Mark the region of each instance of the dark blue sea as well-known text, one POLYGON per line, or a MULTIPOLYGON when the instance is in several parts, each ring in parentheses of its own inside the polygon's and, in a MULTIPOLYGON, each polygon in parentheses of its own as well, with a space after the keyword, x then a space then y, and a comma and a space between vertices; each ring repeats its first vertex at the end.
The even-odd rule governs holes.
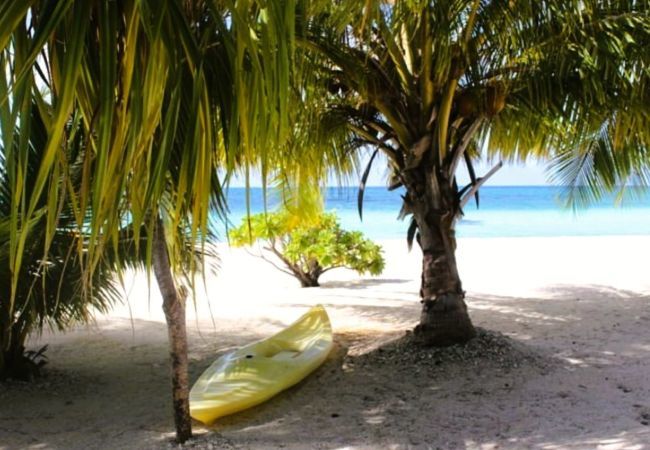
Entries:
MULTIPOLYGON (((637 189, 629 189, 622 199, 612 195, 589 207, 575 210, 567 206, 562 188, 546 186, 526 186, 488 187, 480 189, 480 208, 476 208, 474 201, 466 205, 464 217, 457 226, 457 236, 462 237, 535 237, 568 236, 633 235, 650 235, 650 193, 643 194, 637 189)), ((364 198, 363 221, 359 219, 357 208, 357 187, 333 187, 326 190, 326 209, 337 213, 345 229, 361 230, 369 237, 375 239, 400 239, 405 237, 409 222, 396 219, 401 205, 401 190, 390 192, 384 187, 367 187, 364 198)), ((232 224, 238 225, 247 212, 245 188, 230 188, 227 197, 230 210, 229 219, 232 224)), ((250 194, 250 209, 253 213, 264 211, 263 192, 261 188, 252 188, 250 194)), ((278 202, 269 194, 267 204, 270 211, 278 202)))

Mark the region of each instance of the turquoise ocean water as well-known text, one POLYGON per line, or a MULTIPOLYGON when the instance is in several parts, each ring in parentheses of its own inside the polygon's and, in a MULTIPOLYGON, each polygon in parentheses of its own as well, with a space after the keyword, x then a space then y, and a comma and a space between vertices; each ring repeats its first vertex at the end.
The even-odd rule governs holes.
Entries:
MULTIPOLYGON (((613 195, 588 208, 575 211, 562 206, 561 189, 556 187, 519 186, 495 187, 488 186, 481 189, 480 208, 476 209, 473 201, 466 206, 465 215, 457 227, 458 237, 533 237, 566 236, 633 235, 650 235, 650 192, 642 196, 630 196, 617 204, 613 195)), ((400 191, 389 192, 383 187, 368 187, 365 194, 363 221, 360 221, 357 211, 357 187, 336 187, 327 189, 326 209, 336 211, 346 229, 360 230, 372 239, 403 239, 409 222, 396 220, 401 204, 400 191)), ((228 197, 231 223, 238 225, 246 213, 246 192, 244 188, 229 188, 228 197)), ((262 189, 252 188, 250 195, 251 212, 264 211, 262 189)), ((271 198, 267 204, 272 208, 275 202, 271 198)))

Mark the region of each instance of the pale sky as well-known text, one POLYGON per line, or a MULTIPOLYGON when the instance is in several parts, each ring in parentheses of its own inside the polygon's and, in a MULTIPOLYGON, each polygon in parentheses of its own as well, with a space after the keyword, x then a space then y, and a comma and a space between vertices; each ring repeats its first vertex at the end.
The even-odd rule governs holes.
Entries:
MULTIPOLYGON (((536 161, 531 161, 526 164, 506 164, 488 180, 485 186, 514 186, 549 185, 551 184, 546 175, 544 165, 536 161)), ((368 181, 368 186, 386 186, 386 164, 383 160, 379 160, 379 154, 377 159, 374 163, 368 181)), ((495 160, 493 164, 487 163, 478 164, 475 166, 476 176, 481 177, 491 169, 499 160, 495 160)), ((469 182, 469 177, 467 173, 465 165, 461 162, 457 173, 459 184, 463 185, 469 182)), ((357 185, 362 174, 358 174, 351 184, 357 185)), ((337 184, 334 180, 331 184, 337 184)))
MULTIPOLYGON (((551 185, 545 171, 544 165, 535 161, 530 161, 526 164, 505 164, 484 186, 538 186, 551 185)), ((386 176, 387 172, 385 160, 380 159, 379 154, 371 170, 367 185, 370 186, 386 186, 386 176)), ((460 186, 466 184, 469 180, 464 164, 461 163, 458 171, 458 178, 460 186)), ((492 166, 492 164, 484 163, 475 167, 477 177, 483 176, 492 166)), ((350 180, 344 182, 344 185, 358 186, 361 177, 361 173, 352 176, 350 180)), ((237 177, 231 181, 231 187, 242 187, 246 185, 243 177, 237 177)), ((251 186, 256 187, 261 186, 261 181, 259 175, 251 174, 251 186)), ((338 185, 336 178, 332 177, 328 184, 333 187, 338 185)), ((361 172, 365 167, 366 162, 363 162, 361 172)))

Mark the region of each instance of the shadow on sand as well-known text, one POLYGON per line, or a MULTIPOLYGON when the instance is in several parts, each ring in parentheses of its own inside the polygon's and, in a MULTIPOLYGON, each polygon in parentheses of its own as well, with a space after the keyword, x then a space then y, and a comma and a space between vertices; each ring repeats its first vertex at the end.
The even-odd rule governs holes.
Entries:
MULTIPOLYGON (((195 423, 198 433, 203 435, 195 445, 232 446, 243 448, 417 448, 469 449, 482 448, 540 449, 591 448, 609 444, 614 448, 643 448, 650 440, 650 428, 641 422, 650 415, 650 381, 631 376, 632 370, 650 373, 649 298, 603 286, 571 287, 553 286, 544 300, 471 294, 468 300, 475 324, 504 333, 533 354, 558 362, 545 367, 527 362, 506 367, 491 360, 429 364, 409 364, 384 357, 386 339, 398 339, 400 334, 338 334, 338 346, 327 363, 304 381, 262 405, 224 419, 207 429, 195 423)), ((116 341, 110 331, 103 332, 71 356, 66 356, 66 346, 76 346, 74 334, 63 344, 53 346, 50 355, 53 376, 34 386, 0 386, 0 448, 166 448, 172 427, 167 361, 166 330, 162 323, 136 321, 136 329, 143 338, 134 343, 116 341)), ((190 378, 192 382, 220 354, 240 342, 258 338, 254 331, 238 335, 211 333, 210 344, 192 347, 190 378)), ((358 316, 389 321, 417 320, 418 304, 406 303, 402 306, 326 305, 358 316)))
POLYGON ((392 285, 399 284, 410 283, 414 280, 408 279, 400 279, 378 278, 369 278, 365 279, 344 281, 328 281, 321 283, 321 288, 326 289, 334 289, 338 288, 351 289, 368 289, 383 285, 392 285))

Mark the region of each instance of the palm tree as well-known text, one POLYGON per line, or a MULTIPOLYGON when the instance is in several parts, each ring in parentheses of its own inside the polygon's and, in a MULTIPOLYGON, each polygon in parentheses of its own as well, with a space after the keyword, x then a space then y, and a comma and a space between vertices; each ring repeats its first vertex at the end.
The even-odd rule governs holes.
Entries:
MULTIPOLYGON (((389 189, 404 188, 402 216, 412 216, 407 235, 409 246, 415 238, 422 251, 421 291, 422 313, 415 335, 424 344, 443 345, 466 341, 476 335, 464 300, 465 295, 456 263, 454 226, 473 197, 479 202, 478 190, 501 166, 501 161, 480 178, 472 165, 482 152, 525 160, 530 155, 557 158, 561 177, 580 173, 580 158, 601 146, 607 154, 616 156, 620 170, 646 164, 650 132, 647 108, 649 101, 648 78, 650 34, 650 13, 646 2, 586 0, 540 2, 520 0, 502 1, 483 0, 413 1, 398 0, 370 2, 343 1, 330 3, 326 11, 303 10, 298 38, 299 46, 312 60, 321 84, 321 132, 346 130, 345 143, 356 148, 374 147, 370 165, 378 151, 386 155, 390 172, 389 189), (465 163, 472 181, 466 186, 457 185, 457 168, 465 163)), ((368 169, 361 180, 360 205, 368 169)))
MULTIPOLYGON (((6 250, 0 253, 0 284, 3 293, 0 304, 0 378, 30 379, 37 375, 44 360, 35 360, 24 347, 28 335, 42 331, 45 326, 62 330, 77 322, 88 322, 94 310, 105 312, 119 297, 118 286, 111 276, 117 262, 113 255, 108 255, 92 276, 92 284, 85 288, 82 283, 83 263, 75 249, 87 245, 87 234, 77 232, 69 201, 58 204, 59 220, 52 236, 46 235, 48 199, 43 193, 38 200, 34 219, 25 225, 28 235, 22 254, 22 263, 17 277, 23 281, 17 286, 13 303, 9 301, 12 277, 6 250), (43 252, 45 239, 50 240, 50 251, 46 258, 43 252)), ((8 168, 16 149, 7 148, 4 143, 13 140, 16 145, 23 137, 28 148, 25 163, 25 178, 30 179, 35 175, 43 158, 43 145, 47 140, 46 130, 38 108, 33 103, 26 110, 30 115, 30 137, 3 133, 6 138, 0 145, 0 248, 7 249, 11 243, 11 212, 14 181, 8 175, 8 168)), ((78 133, 65 150, 74 161, 83 150, 82 134, 78 133)), ((122 263, 132 265, 137 262, 129 258, 128 245, 121 245, 122 263)), ((80 178, 77 170, 72 170, 68 181, 76 185, 80 178)), ((68 126, 65 132, 74 134, 68 126)), ((60 177, 58 182, 65 182, 64 177, 60 177)), ((27 197, 31 194, 27 185, 27 197)))
POLYGON ((6 54, 3 67, 8 75, 2 94, 16 93, 11 101, 3 94, 2 137, 19 136, 17 145, 4 145, 13 152, 7 158, 7 178, 11 191, 8 219, 11 228, 5 252, 10 276, 8 310, 11 316, 25 271, 24 253, 31 236, 28 224, 42 216, 45 223, 41 254, 51 255, 54 234, 63 222, 56 206, 68 201, 74 230, 84 234, 84 246, 76 246, 84 287, 90 286, 108 253, 120 253, 121 230, 128 225, 134 252, 153 270, 161 292, 169 331, 174 409, 177 439, 182 442, 191 436, 188 402, 187 345, 185 326, 185 302, 189 289, 177 282, 185 273, 191 289, 192 273, 201 268, 187 254, 187 248, 204 247, 210 232, 209 211, 224 212, 217 166, 228 171, 262 162, 263 167, 278 158, 269 151, 288 132, 287 93, 295 10, 292 2, 141 0, 110 1, 60 1, 0 2, 0 49, 6 54), (27 190, 25 180, 27 147, 20 139, 29 134, 30 116, 22 114, 23 99, 42 110, 45 133, 41 162, 27 190), (83 131, 85 151, 72 161, 65 149, 72 136, 67 131, 71 122, 83 131), (73 168, 79 171, 79 184, 53 181, 65 178, 73 168), (39 199, 46 199, 48 208, 39 209, 39 199))

